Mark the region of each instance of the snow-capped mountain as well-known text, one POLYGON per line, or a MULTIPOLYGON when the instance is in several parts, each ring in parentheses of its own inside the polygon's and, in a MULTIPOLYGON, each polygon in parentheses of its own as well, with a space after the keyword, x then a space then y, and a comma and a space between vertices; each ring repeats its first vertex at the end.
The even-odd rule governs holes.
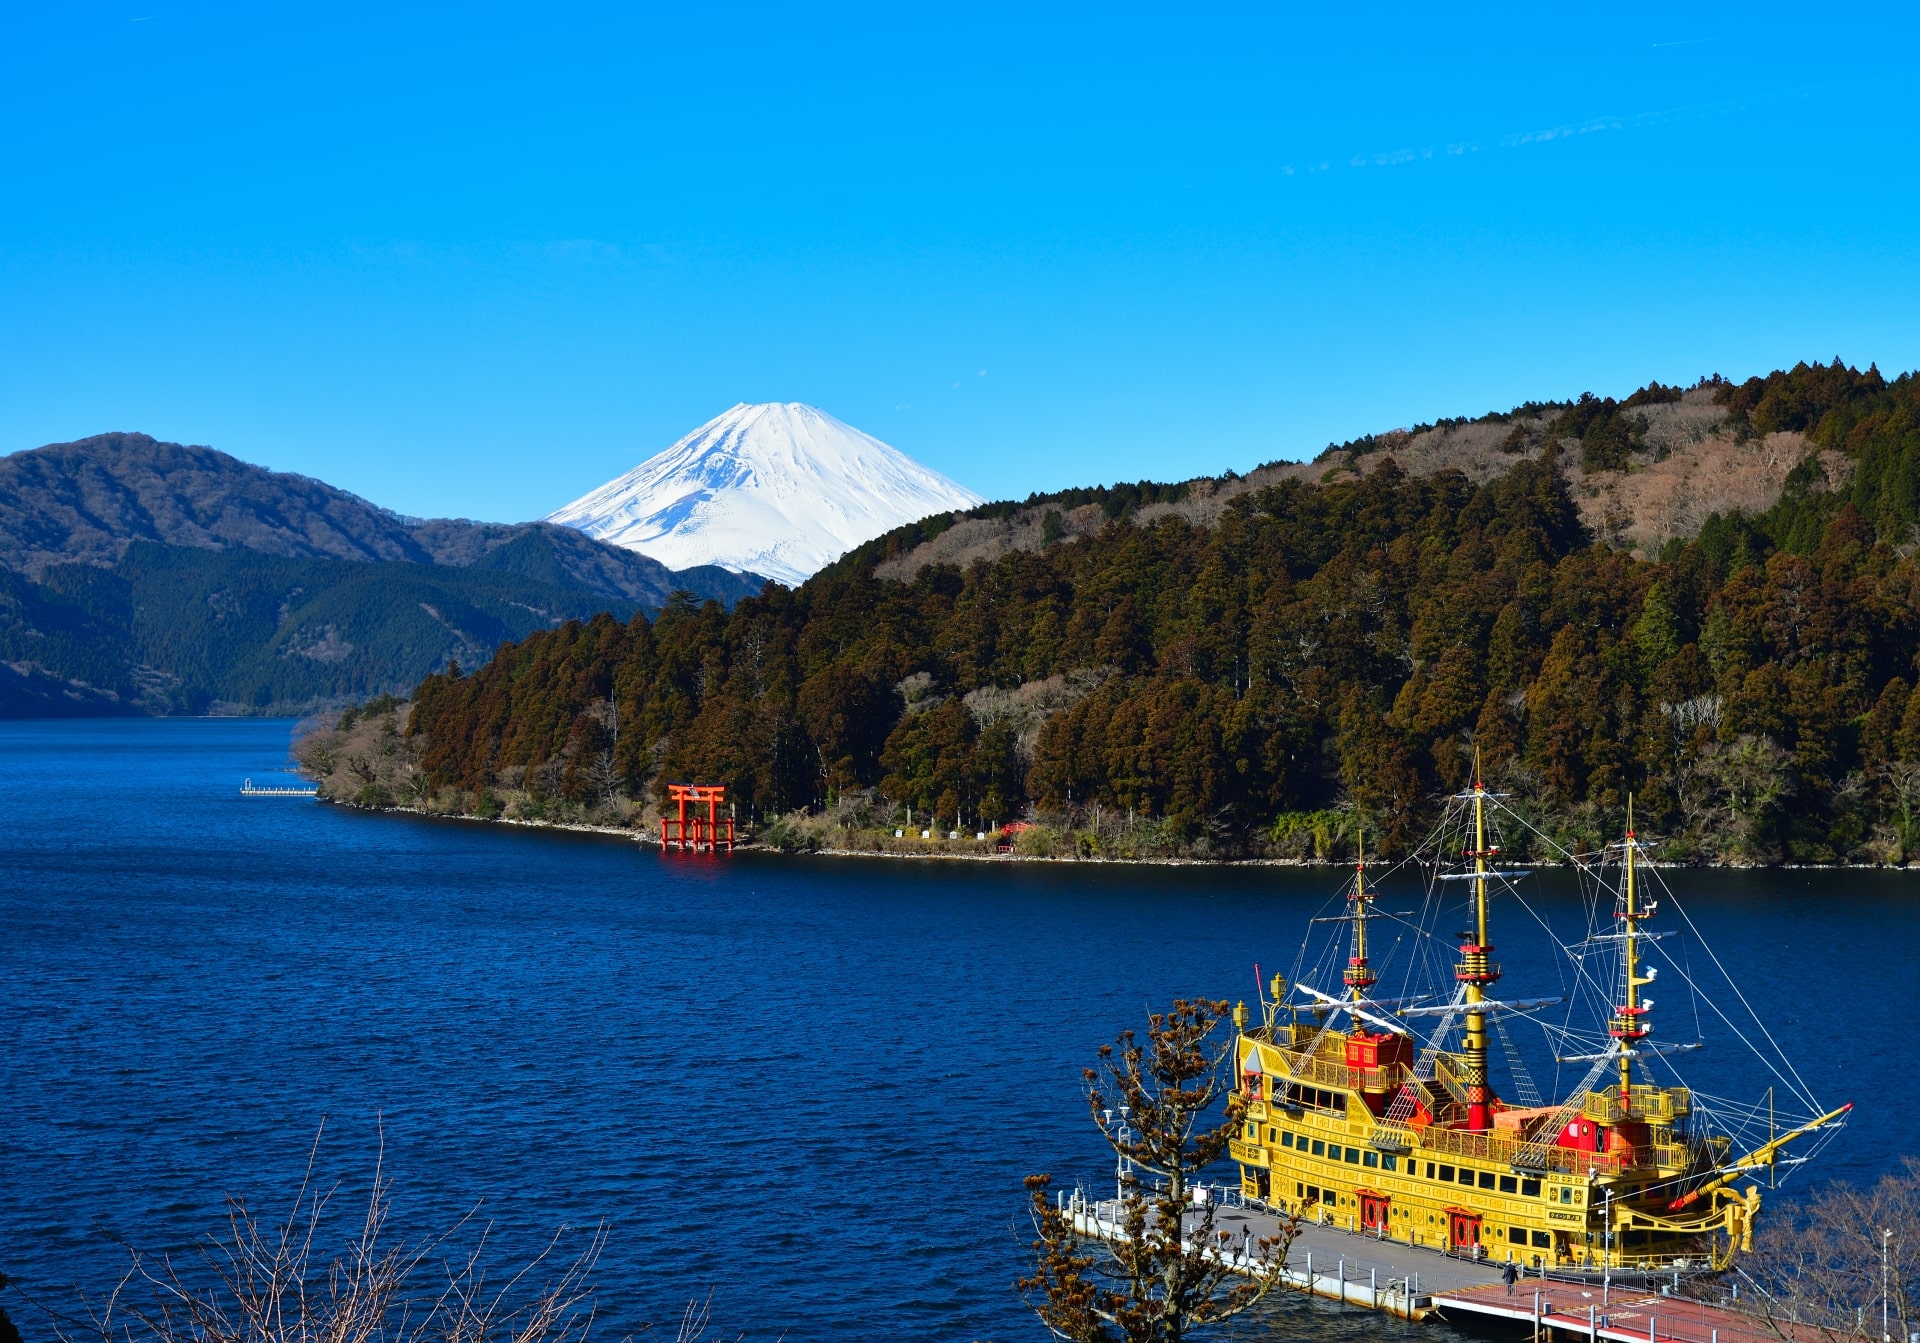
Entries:
POLYGON ((982 503, 982 497, 887 445, 817 409, 800 403, 738 404, 627 473, 547 516, 549 522, 574 527, 600 540, 640 552, 676 569, 708 564, 763 575, 794 586, 844 552, 905 522, 982 503))

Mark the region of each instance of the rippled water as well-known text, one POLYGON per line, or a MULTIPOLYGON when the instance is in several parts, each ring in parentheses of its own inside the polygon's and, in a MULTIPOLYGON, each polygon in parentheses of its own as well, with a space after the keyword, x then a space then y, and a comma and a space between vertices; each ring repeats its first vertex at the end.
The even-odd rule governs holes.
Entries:
MULTIPOLYGON (((1041 1338, 1008 1286, 1021 1265, 1020 1178, 1032 1170, 1097 1181, 1107 1169, 1079 1096, 1078 1071, 1098 1045, 1177 994, 1251 997, 1254 960, 1283 968, 1336 877, 1315 871, 1097 868, 772 858, 666 859, 624 841, 350 813, 305 801, 239 798, 238 785, 284 765, 290 724, 256 719, 0 724, 0 910, 7 984, 0 1002, 0 1268, 48 1300, 108 1288, 125 1260, 112 1237, 163 1249, 214 1226, 223 1192, 282 1207, 324 1117, 323 1170, 363 1190, 382 1124, 403 1226, 439 1227, 478 1202, 504 1252, 525 1253, 561 1223, 611 1224, 601 1273, 604 1336, 617 1338, 712 1290, 717 1320, 761 1338, 1041 1338)), ((1920 990, 1913 877, 1857 873, 1683 874, 1693 911, 1793 1048, 1817 1093, 1861 1101, 1861 1115, 1823 1161, 1821 1175, 1871 1179, 1909 1148, 1894 1133, 1920 1088, 1905 1070, 1859 1069, 1862 1049, 1890 1060, 1920 990)), ((1260 1327, 1276 1338, 1324 1339, 1433 1336, 1374 1316, 1288 1301, 1260 1327)), ((1694 1070, 1699 1085, 1764 1086, 1707 1056, 1694 1070)), ((1515 979, 1526 936, 1518 929, 1501 949, 1515 979)))

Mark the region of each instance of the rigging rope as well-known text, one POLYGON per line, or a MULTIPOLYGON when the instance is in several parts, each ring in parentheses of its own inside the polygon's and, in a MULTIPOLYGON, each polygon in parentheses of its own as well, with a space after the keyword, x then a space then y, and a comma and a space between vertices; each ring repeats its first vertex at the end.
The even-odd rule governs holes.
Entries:
POLYGON ((1501 1014, 1494 1014, 1491 1021, 1502 1047, 1519 1097, 1527 1108, 1539 1108, 1542 1104, 1541 1097, 1519 1053, 1506 1028, 1501 1014))

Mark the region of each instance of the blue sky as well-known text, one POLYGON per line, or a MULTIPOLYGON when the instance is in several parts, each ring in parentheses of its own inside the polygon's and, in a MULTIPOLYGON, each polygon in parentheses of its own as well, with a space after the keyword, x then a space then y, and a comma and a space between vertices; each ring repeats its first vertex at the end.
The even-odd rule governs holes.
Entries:
POLYGON ((250 5, 82 2, 0 10, 0 451, 132 428, 319 477, 409 513, 523 520, 568 501, 741 399, 818 404, 993 497, 1124 478, 1177 478, 1313 454, 1330 441, 1446 415, 1838 356, 1891 371, 1920 366, 1920 108, 1914 99, 1912 10, 1617 5, 1499 10, 980 5, 854 7, 250 5))

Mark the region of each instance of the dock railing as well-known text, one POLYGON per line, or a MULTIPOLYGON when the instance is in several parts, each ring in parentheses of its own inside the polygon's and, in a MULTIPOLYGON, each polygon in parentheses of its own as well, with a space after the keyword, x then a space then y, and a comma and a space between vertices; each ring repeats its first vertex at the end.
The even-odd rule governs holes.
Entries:
POLYGON ((299 786, 255 785, 250 777, 245 779, 240 790, 241 796, 277 796, 314 798, 319 794, 316 786, 299 786))
MULTIPOLYGON (((1203 1246, 1200 1253, 1240 1274, 1257 1275, 1277 1268, 1277 1283, 1294 1289, 1415 1320, 1425 1317, 1430 1308, 1428 1294, 1422 1291, 1418 1271, 1381 1277, 1378 1267, 1367 1267, 1365 1278, 1351 1277, 1343 1255, 1316 1263, 1312 1249, 1290 1254, 1286 1260, 1277 1264, 1257 1252, 1257 1242, 1250 1228, 1244 1228, 1240 1248, 1203 1246)), ((1121 1240, 1127 1235, 1117 1200, 1093 1198, 1078 1184, 1072 1191, 1056 1191, 1056 1206, 1079 1232, 1104 1240, 1121 1240)), ((1248 1198, 1234 1185, 1195 1183, 1195 1202, 1286 1215, 1248 1198)))

